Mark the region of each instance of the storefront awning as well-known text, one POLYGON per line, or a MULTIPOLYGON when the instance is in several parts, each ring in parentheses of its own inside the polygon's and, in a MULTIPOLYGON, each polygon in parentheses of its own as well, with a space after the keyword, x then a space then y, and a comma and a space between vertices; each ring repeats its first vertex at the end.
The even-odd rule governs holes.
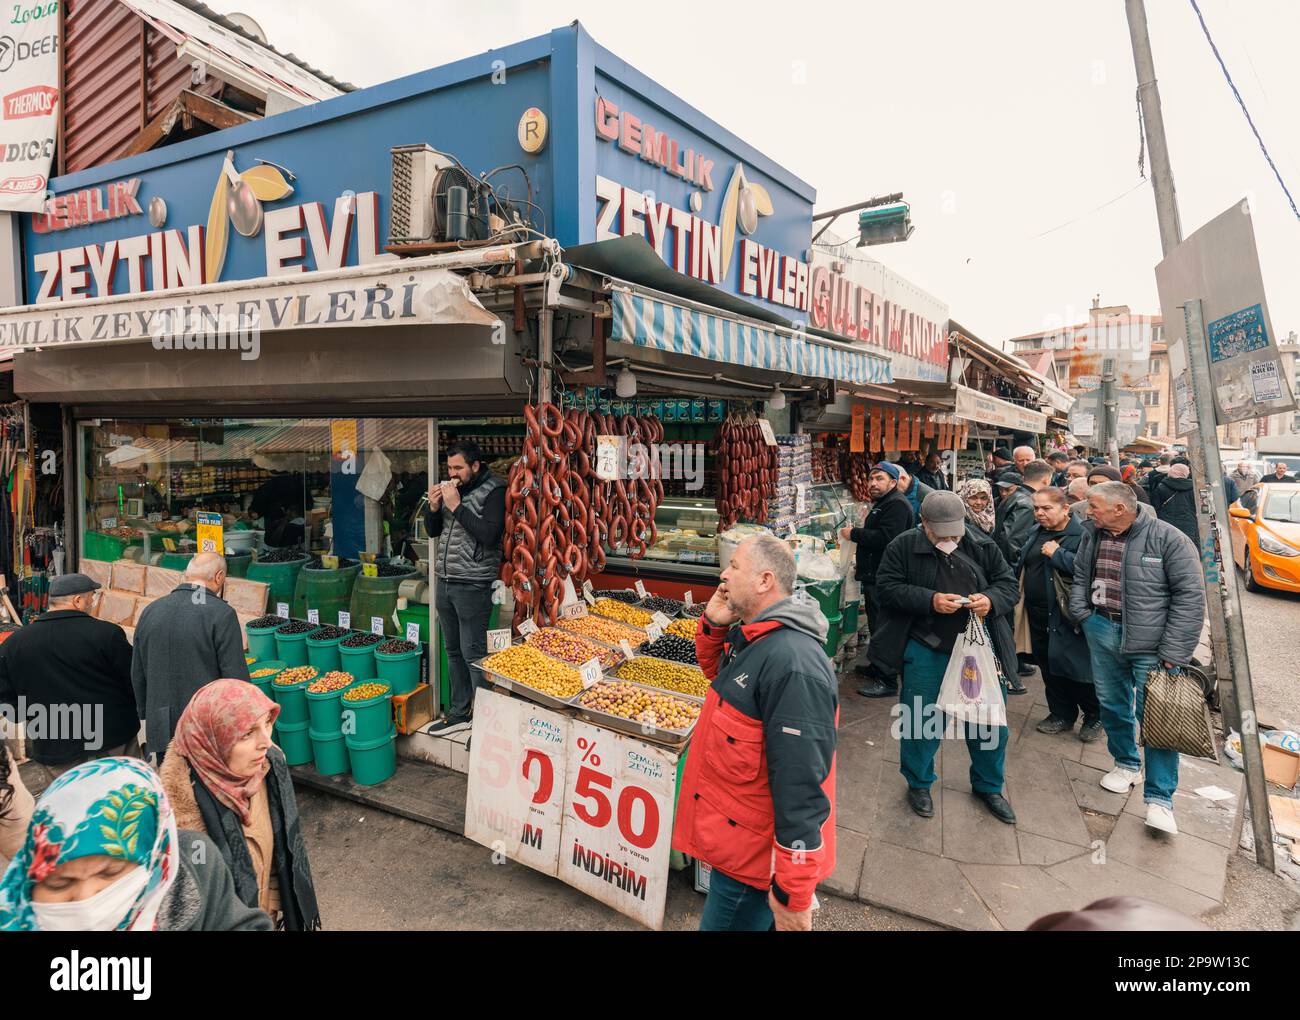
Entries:
POLYGON ((625 286, 615 285, 611 297, 613 320, 610 339, 656 350, 772 372, 833 380, 853 384, 889 384, 893 381, 889 359, 842 344, 811 340, 804 334, 738 316, 716 313, 666 300, 625 286))
POLYGON ((985 394, 965 386, 957 385, 954 412, 956 416, 972 422, 1027 433, 1044 433, 1047 429, 1047 415, 985 394))

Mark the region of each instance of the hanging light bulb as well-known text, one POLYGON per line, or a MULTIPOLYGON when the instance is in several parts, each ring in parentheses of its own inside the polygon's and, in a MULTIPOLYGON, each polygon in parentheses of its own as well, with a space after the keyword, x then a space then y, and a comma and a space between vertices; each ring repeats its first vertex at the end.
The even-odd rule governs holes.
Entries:
POLYGON ((768 397, 767 403, 770 410, 780 410, 785 408, 786 404, 786 398, 779 386, 774 385, 772 390, 768 397))
POLYGON ((617 375, 615 388, 618 398, 629 398, 635 396, 637 392, 637 384, 636 377, 628 367, 624 366, 617 375))

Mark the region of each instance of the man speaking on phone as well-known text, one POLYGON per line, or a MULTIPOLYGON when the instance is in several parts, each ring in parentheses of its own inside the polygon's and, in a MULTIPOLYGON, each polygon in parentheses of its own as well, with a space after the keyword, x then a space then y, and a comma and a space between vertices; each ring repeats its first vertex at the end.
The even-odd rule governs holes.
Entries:
POLYGON ((450 678, 450 703, 445 717, 431 728, 432 732, 468 722, 471 718, 476 678, 470 676, 469 662, 486 656, 486 633, 491 614, 491 590, 500 568, 505 518, 505 482, 482 463, 482 449, 472 440, 459 440, 449 444, 447 462, 449 478, 429 490, 430 509, 425 522, 430 537, 438 540, 433 554, 435 582, 435 605, 446 650, 450 678))

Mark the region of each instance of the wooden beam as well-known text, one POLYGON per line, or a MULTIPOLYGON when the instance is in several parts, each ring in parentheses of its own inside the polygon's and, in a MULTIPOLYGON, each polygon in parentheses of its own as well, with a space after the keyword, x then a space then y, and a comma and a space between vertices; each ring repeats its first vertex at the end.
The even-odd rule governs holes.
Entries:
POLYGON ((188 90, 183 90, 170 104, 147 124, 122 153, 120 158, 148 151, 158 145, 174 127, 177 119, 181 119, 187 131, 192 126, 195 119, 218 130, 236 126, 256 119, 211 99, 188 90))

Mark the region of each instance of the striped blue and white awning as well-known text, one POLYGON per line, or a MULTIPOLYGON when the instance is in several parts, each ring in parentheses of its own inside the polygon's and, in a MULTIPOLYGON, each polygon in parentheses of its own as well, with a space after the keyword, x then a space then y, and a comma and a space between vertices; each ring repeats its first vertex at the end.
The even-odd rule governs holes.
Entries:
POLYGON ((803 334, 751 320, 699 310, 619 287, 612 292, 612 340, 717 362, 853 384, 892 384, 891 364, 887 357, 842 345, 815 340, 803 334))

